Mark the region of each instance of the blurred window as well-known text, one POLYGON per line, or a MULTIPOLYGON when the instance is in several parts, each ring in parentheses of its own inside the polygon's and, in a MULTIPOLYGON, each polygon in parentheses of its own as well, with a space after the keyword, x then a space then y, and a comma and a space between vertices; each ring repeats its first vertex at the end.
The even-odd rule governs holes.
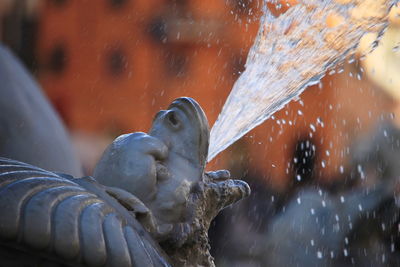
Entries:
POLYGON ((60 7, 64 5, 69 1, 67 0, 51 0, 52 3, 56 6, 60 7))
POLYGON ((305 183, 311 182, 312 177, 314 169, 315 153, 315 146, 312 141, 313 140, 307 139, 301 139, 296 142, 294 153, 294 173, 296 178, 296 182, 305 183))
POLYGON ((129 1, 127 0, 108 0, 109 3, 112 8, 117 9, 121 8, 129 1))
POLYGON ((166 57, 166 67, 168 74, 172 76, 181 77, 187 74, 188 70, 188 59, 185 54, 181 51, 177 51, 175 52, 168 52, 167 56, 166 57))
POLYGON ((57 43, 52 49, 50 53, 48 65, 50 70, 55 73, 60 73, 64 71, 66 67, 67 61, 67 53, 66 49, 65 44, 61 43, 57 43))
POLYGON ((127 64, 127 59, 124 52, 122 48, 115 48, 111 50, 110 50, 106 60, 107 68, 108 72, 113 76, 117 76, 121 75, 125 71, 127 64))

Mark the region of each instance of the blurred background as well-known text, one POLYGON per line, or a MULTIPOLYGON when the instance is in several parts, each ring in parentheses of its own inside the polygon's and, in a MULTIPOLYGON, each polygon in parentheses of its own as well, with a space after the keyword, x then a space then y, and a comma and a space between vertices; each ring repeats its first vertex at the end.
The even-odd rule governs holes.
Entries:
MULTIPOLYGON (((149 130, 155 112, 167 107, 172 100, 181 96, 190 96, 198 101, 208 116, 210 127, 214 123, 235 81, 243 70, 247 54, 257 33, 263 0, 3 0, 0 3, 0 41, 13 50, 35 77, 67 127, 86 174, 90 175, 96 162, 107 145, 116 137, 124 133, 149 130)), ((243 245, 245 237, 265 232, 269 221, 290 203, 291 199, 299 186, 316 185, 334 193, 356 185, 352 179, 356 155, 366 156, 371 146, 380 151, 381 147, 376 148, 373 137, 380 134, 381 125, 390 125, 396 132, 398 125, 396 116, 399 112, 400 31, 398 13, 392 12, 391 24, 377 49, 366 57, 352 57, 334 70, 330 70, 320 83, 306 90, 298 100, 289 104, 263 124, 252 131, 209 164, 208 169, 229 169, 233 177, 247 180, 253 188, 253 195, 238 207, 228 209, 216 219, 211 230, 212 252, 218 265, 250 264, 252 246, 243 245), (244 255, 232 253, 237 245, 244 255), (233 241, 232 232, 241 232, 233 241)), ((267 6, 276 17, 296 1, 282 0, 267 6)), ((398 149, 400 139, 392 138, 388 150, 398 149)), ((359 49, 361 53, 374 38, 370 36, 364 40, 359 49)))

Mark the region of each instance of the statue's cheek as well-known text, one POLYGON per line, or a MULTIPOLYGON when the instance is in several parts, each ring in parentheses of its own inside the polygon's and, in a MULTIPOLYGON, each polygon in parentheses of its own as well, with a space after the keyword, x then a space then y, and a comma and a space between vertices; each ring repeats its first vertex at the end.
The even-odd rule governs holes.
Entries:
POLYGON ((155 198, 157 190, 157 170, 154 159, 148 155, 143 155, 140 161, 132 160, 127 163, 125 163, 118 169, 120 181, 116 182, 116 186, 125 190, 126 190, 136 196, 144 202, 148 202, 155 198))

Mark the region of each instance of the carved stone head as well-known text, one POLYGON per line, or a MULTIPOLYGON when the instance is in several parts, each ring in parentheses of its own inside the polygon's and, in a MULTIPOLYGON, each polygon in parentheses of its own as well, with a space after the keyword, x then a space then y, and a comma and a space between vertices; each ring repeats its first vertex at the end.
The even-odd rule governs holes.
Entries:
POLYGON ((179 157, 185 158, 191 164, 204 169, 208 153, 209 139, 209 125, 205 113, 199 105, 194 99, 187 97, 182 97, 173 101, 167 110, 163 110, 158 112, 155 117, 149 135, 153 136, 163 141, 169 147, 169 153, 175 154, 179 157))
POLYGON ((202 180, 207 157, 209 137, 209 128, 206 116, 195 100, 187 97, 181 97, 172 102, 168 109, 158 112, 155 117, 149 135, 142 133, 134 133, 120 136, 107 148, 95 169, 94 176, 99 182, 107 186, 112 186, 124 189, 139 198, 151 211, 160 224, 182 222, 187 216, 187 205, 190 191, 195 184, 202 180))
POLYGON ((157 113, 154 119, 149 135, 161 140, 168 147, 168 156, 163 160, 157 162, 157 167, 159 171, 158 180, 158 190, 155 200, 148 204, 155 216, 167 222, 171 222, 184 221, 187 214, 186 210, 190 191, 193 185, 202 180, 207 157, 209 140, 209 128, 207 119, 203 111, 197 102, 191 98, 185 97, 174 100, 167 110, 163 110, 157 113), (164 167, 167 171, 162 171, 164 167))

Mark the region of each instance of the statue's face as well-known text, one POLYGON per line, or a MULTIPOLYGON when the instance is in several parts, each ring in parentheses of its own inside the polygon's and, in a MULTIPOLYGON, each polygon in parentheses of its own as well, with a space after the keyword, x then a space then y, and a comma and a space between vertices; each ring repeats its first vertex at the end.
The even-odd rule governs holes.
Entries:
POLYGON ((164 142, 168 148, 168 156, 163 162, 157 163, 168 170, 168 174, 157 181, 157 194, 155 199, 149 205, 149 207, 157 218, 161 218, 166 222, 175 222, 183 220, 191 187, 196 183, 202 179, 203 173, 208 151, 209 131, 208 123, 205 114, 199 105, 192 98, 179 98, 172 103, 167 110, 160 111, 154 118, 153 125, 149 135, 157 138, 164 142))
POLYGON ((208 123, 204 113, 198 104, 192 98, 179 98, 170 105, 168 110, 161 111, 156 115, 149 135, 142 133, 131 133, 118 138, 107 148, 95 169, 94 176, 100 183, 109 186, 121 188, 135 195, 149 208, 160 223, 173 223, 183 221, 187 210, 188 199, 192 186, 201 180, 207 156, 209 135, 208 123))
POLYGON ((191 98, 185 97, 176 99, 169 107, 168 110, 163 110, 157 113, 153 121, 153 124, 149 134, 150 135, 163 141, 169 148, 169 153, 176 154, 181 157, 186 158, 192 165, 204 167, 207 158, 209 137, 209 128, 206 116, 197 102, 191 98))

